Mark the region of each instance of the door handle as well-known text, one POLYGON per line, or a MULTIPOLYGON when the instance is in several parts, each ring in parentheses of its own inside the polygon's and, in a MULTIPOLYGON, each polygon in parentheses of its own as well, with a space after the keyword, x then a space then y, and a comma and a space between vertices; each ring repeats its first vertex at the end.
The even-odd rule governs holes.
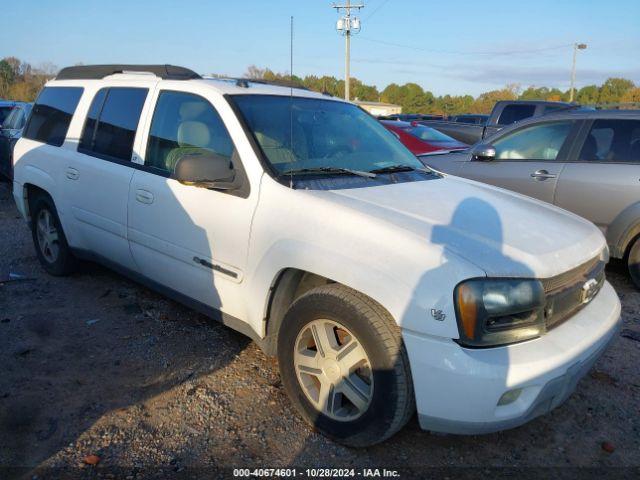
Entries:
POLYGON ((542 169, 536 171, 532 173, 531 174, 530 176, 535 179, 541 181, 548 179, 556 178, 556 174, 551 174, 546 170, 542 169))
POLYGON ((77 180, 79 177, 79 171, 76 169, 72 167, 68 167, 66 171, 66 177, 71 180, 77 180))
POLYGON ((154 196, 152 193, 142 189, 137 189, 136 192, 136 200, 141 203, 146 204, 152 204, 154 200, 154 196))

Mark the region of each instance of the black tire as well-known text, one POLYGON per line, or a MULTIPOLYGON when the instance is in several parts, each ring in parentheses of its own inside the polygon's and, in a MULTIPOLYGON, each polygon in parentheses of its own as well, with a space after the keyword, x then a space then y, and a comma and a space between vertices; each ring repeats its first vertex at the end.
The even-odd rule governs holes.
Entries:
POLYGON ((278 338, 278 361, 283 385, 293 404, 303 417, 319 431, 328 437, 347 446, 364 447, 384 441, 402 428, 413 415, 415 408, 415 400, 409 362, 399 328, 391 316, 382 306, 365 295, 339 284, 331 284, 312 289, 297 299, 292 305, 285 316, 278 338), (371 401, 360 417, 348 421, 332 419, 314 406, 307 397, 298 379, 294 362, 294 351, 297 337, 310 323, 319 319, 326 319, 344 326, 350 330, 364 349, 370 361, 373 381, 371 401))
POLYGON ((74 272, 77 266, 77 260, 73 255, 69 247, 54 204, 50 196, 44 193, 36 193, 34 197, 29 201, 29 205, 31 217, 31 224, 32 236, 36 253, 41 264, 47 273, 56 276, 63 276, 68 275, 74 272), (57 234, 57 240, 52 243, 57 246, 57 254, 54 256, 46 256, 41 245, 41 241, 38 234, 38 220, 40 216, 48 214, 54 228, 57 234))
POLYGON ((640 289, 640 236, 634 240, 634 241, 629 250, 627 257, 627 265, 628 271, 632 280, 636 287, 636 288, 640 289))

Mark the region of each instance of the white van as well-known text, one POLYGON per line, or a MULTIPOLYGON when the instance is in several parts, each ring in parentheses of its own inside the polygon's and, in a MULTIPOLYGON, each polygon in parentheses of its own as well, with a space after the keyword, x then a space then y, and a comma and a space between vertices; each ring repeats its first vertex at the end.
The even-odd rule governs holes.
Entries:
POLYGON ((417 410, 422 429, 463 434, 484 433, 519 425, 561 404, 616 334, 621 310, 618 297, 603 275, 609 252, 601 232, 591 223, 555 207, 511 192, 427 170, 377 121, 353 104, 313 92, 240 80, 204 79, 184 67, 104 65, 65 68, 40 94, 14 156, 14 199, 31 228, 38 256, 45 270, 55 275, 69 274, 78 258, 97 260, 252 337, 267 353, 278 357, 283 384, 298 412, 324 434, 346 445, 362 446, 380 442, 399 430, 417 410))

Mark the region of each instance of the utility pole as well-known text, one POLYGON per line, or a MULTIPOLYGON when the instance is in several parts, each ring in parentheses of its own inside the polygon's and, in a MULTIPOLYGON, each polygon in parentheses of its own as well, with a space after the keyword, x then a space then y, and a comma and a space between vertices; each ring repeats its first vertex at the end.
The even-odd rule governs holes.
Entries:
POLYGON ((587 45, 583 43, 574 43, 573 60, 572 67, 571 80, 570 93, 570 97, 569 102, 573 102, 574 97, 575 79, 576 65, 576 61, 577 51, 586 49, 587 45))
POLYGON ((336 28, 338 32, 345 36, 345 98, 348 102, 350 99, 350 41, 351 35, 359 32, 361 27, 360 19, 351 15, 351 10, 359 10, 364 8, 364 4, 351 5, 351 0, 346 0, 345 5, 333 4, 332 6, 338 13, 343 9, 345 13, 337 22, 336 28))

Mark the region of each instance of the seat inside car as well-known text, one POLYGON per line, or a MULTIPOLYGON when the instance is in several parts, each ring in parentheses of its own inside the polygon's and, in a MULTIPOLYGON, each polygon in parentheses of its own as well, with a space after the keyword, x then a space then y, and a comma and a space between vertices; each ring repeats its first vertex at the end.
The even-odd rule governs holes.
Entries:
POLYGON ((257 128, 255 134, 257 139, 269 161, 274 164, 281 164, 294 162, 298 159, 307 159, 308 153, 304 131, 296 121, 291 125, 289 121, 285 122, 274 122, 266 122, 257 128), (293 133, 293 139, 286 138, 293 133), (293 150, 290 146, 293 140, 293 150))
POLYGON ((598 148, 596 139, 591 132, 587 137, 583 146, 579 159, 585 161, 594 161, 599 159, 597 154, 598 148))
POLYGON ((172 149, 166 157, 165 163, 165 167, 168 171, 173 172, 176 164, 180 157, 186 154, 193 153, 197 153, 208 150, 216 150, 212 146, 212 134, 209 127, 206 122, 200 120, 204 115, 206 111, 206 103, 199 102, 185 102, 180 105, 179 111, 180 121, 177 127, 176 136, 178 147, 172 149))

